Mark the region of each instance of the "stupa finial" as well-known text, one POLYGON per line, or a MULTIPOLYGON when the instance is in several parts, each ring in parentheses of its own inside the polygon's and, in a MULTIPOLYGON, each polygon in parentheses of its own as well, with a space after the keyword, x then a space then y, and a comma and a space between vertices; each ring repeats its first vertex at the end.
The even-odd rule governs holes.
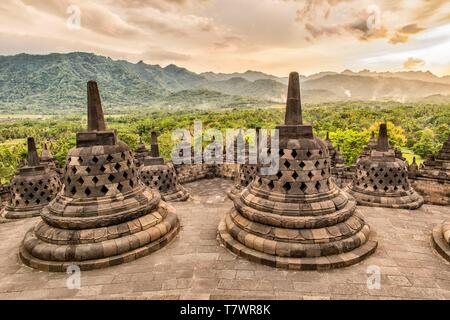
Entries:
POLYGON ((35 166, 39 166, 40 163, 39 158, 37 153, 35 141, 33 137, 28 137, 27 142, 27 149, 28 147, 27 158, 28 166, 31 167, 35 166))
POLYGON ((152 131, 151 134, 151 157, 158 158, 156 157, 160 157, 159 147, 157 139, 157 133, 154 131, 152 131))
POLYGON ((97 84, 95 81, 89 81, 87 84, 88 113, 88 131, 106 131, 106 123, 105 123, 101 100, 97 84))
POLYGON ((300 87, 299 74, 296 72, 292 72, 289 76, 288 93, 287 98, 285 120, 285 125, 303 125, 302 116, 301 104, 300 91, 300 87))
POLYGON ((377 147, 377 151, 387 151, 389 150, 389 146, 387 129, 387 125, 386 123, 382 123, 381 125, 380 123, 380 129, 378 137, 377 147))

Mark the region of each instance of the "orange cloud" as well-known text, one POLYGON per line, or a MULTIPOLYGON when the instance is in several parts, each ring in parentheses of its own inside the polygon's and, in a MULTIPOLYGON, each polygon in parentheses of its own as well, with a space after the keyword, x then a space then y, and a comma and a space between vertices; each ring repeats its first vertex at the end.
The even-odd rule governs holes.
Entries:
POLYGON ((418 68, 419 67, 425 65, 425 61, 421 59, 409 57, 404 63, 403 66, 404 68, 409 70, 418 68))
POLYGON ((395 33, 388 42, 392 44, 407 43, 409 40, 410 35, 419 33, 425 30, 426 30, 426 28, 420 27, 416 24, 408 24, 403 27, 397 31, 395 33))

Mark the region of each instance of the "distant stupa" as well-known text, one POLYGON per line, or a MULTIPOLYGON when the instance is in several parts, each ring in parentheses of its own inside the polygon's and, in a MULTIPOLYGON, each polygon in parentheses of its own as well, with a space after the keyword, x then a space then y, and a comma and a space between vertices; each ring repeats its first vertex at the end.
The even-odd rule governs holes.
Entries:
POLYGON ((11 179, 10 194, 8 204, 0 215, 8 219, 16 219, 29 218, 39 216, 42 209, 52 201, 61 188, 61 183, 59 177, 55 171, 50 169, 48 165, 40 162, 37 152, 34 138, 30 137, 27 140, 27 164, 19 169, 17 174, 11 179))
POLYGON ((150 156, 147 156, 143 161, 143 165, 140 171, 140 177, 145 184, 151 188, 159 192, 165 201, 185 201, 189 198, 189 194, 184 187, 178 183, 176 172, 172 163, 165 163, 164 159, 160 155, 156 132, 151 132, 151 151, 150 156))
POLYGON ((359 205, 385 207, 407 209, 416 209, 423 205, 423 199, 411 186, 408 180, 408 171, 406 163, 402 160, 396 157, 395 152, 390 147, 388 140, 387 125, 381 123, 376 148, 371 151, 370 156, 362 157, 358 160, 356 174, 352 183, 348 187, 348 191, 357 201, 359 205))

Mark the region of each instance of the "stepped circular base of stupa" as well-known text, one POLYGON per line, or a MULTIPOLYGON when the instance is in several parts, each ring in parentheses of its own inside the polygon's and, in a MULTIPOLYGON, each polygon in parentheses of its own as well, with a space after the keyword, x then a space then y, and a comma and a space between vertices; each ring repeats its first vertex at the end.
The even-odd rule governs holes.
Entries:
POLYGON ((388 195, 389 194, 384 195, 379 193, 375 194, 359 192, 351 187, 353 186, 349 186, 344 190, 354 197, 358 204, 364 206, 379 207, 414 210, 419 208, 423 205, 424 201, 423 197, 416 192, 412 189, 407 191, 396 194, 388 195))
MULTIPOLYGON (((219 241, 230 251, 239 256, 254 262, 273 267, 296 270, 322 270, 326 269, 346 267, 360 262, 376 251, 377 245, 376 237, 375 233, 368 228, 355 238, 351 240, 354 244, 363 242, 361 245, 349 251, 345 251, 340 253, 321 256, 307 256, 299 257, 295 256, 295 250, 302 253, 301 244, 296 244, 285 241, 269 240, 262 237, 256 236, 242 229, 233 222, 231 216, 230 212, 220 224, 218 228, 219 241)), ((319 244, 310 244, 310 250, 316 253, 321 253, 323 250, 332 252, 331 246, 327 249, 319 244)), ((342 245, 342 250, 347 245, 343 242, 337 245, 342 245)))
POLYGON ((163 200, 165 201, 172 202, 183 202, 188 200, 190 196, 190 195, 186 189, 180 185, 179 185, 177 191, 173 192, 162 193, 161 195, 163 200))
POLYGON ((237 185, 233 185, 227 192, 227 196, 233 201, 239 195, 242 190, 242 188, 241 187, 237 185))
POLYGON ((283 202, 274 195, 267 197, 258 197, 255 193, 256 189, 253 184, 234 199, 234 207, 228 212, 218 228, 219 240, 232 252, 249 260, 274 267, 302 270, 328 269, 348 266, 359 262, 374 252, 377 246, 375 235, 356 210, 356 201, 343 192, 336 188, 323 196, 322 204, 317 196, 307 197, 301 202, 283 202))
MULTIPOLYGON (((41 212, 42 220, 26 233, 19 253, 21 259, 27 266, 44 271, 55 272, 65 272, 69 266, 77 266, 82 270, 98 269, 129 262, 154 252, 168 244, 178 233, 180 225, 174 208, 160 200, 159 194, 155 192, 138 190, 121 200, 116 199, 117 207, 100 203, 92 203, 92 209, 101 207, 105 209, 93 217, 88 213, 83 217, 75 217, 55 215, 55 208, 46 208, 41 212)), ((57 198, 52 207, 66 204, 66 209, 74 204, 66 203, 65 198, 57 198)))
POLYGON ((433 229, 432 234, 432 242, 433 246, 438 253, 445 259, 450 262, 450 220, 446 220, 443 224, 438 225, 433 229))
POLYGON ((32 208, 22 209, 6 207, 1 211, 0 212, 0 217, 7 219, 14 220, 25 219, 29 218, 38 217, 39 216, 41 211, 44 206, 39 206, 32 208))

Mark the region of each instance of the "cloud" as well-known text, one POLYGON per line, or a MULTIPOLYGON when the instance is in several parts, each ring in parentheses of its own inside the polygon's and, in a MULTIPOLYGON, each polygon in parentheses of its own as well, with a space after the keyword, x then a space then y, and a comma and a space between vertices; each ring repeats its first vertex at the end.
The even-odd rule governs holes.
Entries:
POLYGON ((406 43, 409 41, 410 35, 417 34, 427 29, 423 27, 419 27, 416 23, 412 24, 409 24, 396 31, 394 35, 390 38, 389 43, 393 44, 406 43))
POLYGON ((296 23, 303 24, 310 37, 306 37, 311 41, 326 36, 339 36, 352 35, 358 39, 363 41, 367 41, 386 37, 388 33, 387 28, 381 24, 381 11, 378 6, 370 5, 365 5, 364 1, 344 0, 308 0, 301 9, 296 10, 296 23))
POLYGON ((412 70, 425 65, 425 61, 421 59, 409 57, 404 63, 403 66, 404 69, 412 70))

